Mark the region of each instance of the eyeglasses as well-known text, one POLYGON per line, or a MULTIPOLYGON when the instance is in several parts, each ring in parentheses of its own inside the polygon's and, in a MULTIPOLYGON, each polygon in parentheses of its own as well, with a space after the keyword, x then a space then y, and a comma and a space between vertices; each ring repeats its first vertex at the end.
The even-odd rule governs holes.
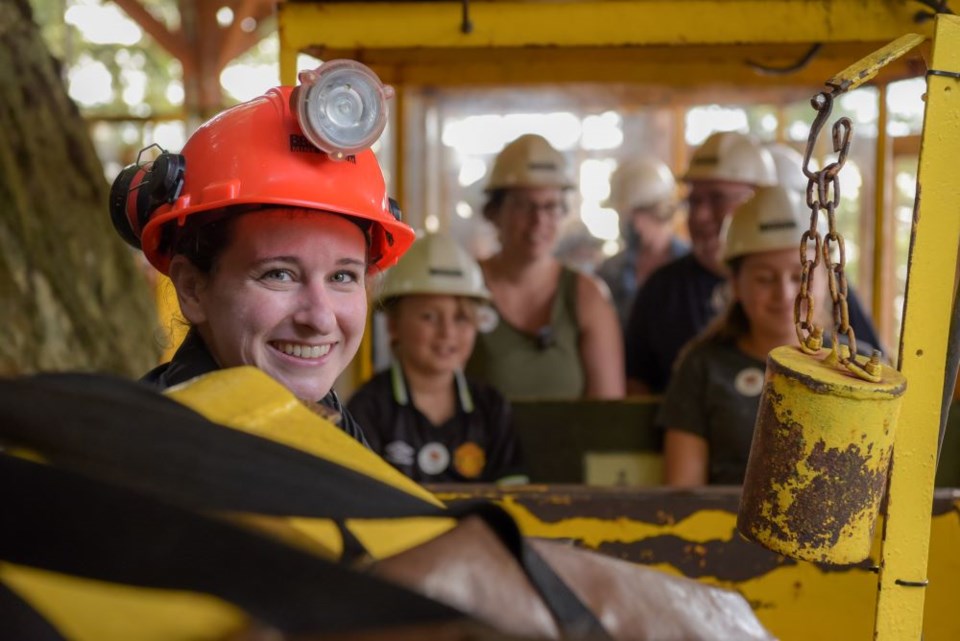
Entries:
POLYGON ((512 213, 521 214, 531 217, 537 216, 541 212, 551 218, 558 218, 566 213, 566 203, 560 200, 541 202, 532 201, 525 198, 507 198, 504 202, 505 209, 512 213))

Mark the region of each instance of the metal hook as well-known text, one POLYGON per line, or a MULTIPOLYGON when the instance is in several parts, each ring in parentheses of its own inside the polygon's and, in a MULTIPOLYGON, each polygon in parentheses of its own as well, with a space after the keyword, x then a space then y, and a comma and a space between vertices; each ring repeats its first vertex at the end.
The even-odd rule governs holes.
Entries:
POLYGON ((832 132, 833 151, 839 153, 838 159, 824 170, 832 177, 843 167, 849 152, 851 133, 852 135, 852 122, 848 117, 842 117, 833 125, 832 132))
POLYGON ((810 161, 816 141, 824 125, 831 115, 833 106, 833 95, 826 92, 820 92, 810 100, 811 106, 818 112, 811 126, 808 136, 808 142, 805 152, 803 162, 803 173, 809 179, 815 179, 818 173, 810 169, 810 161))

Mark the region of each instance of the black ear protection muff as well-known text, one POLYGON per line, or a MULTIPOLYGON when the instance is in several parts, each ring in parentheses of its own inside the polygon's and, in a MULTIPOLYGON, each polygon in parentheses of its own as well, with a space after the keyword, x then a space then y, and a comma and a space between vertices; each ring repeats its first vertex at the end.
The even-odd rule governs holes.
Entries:
POLYGON ((183 155, 170 153, 155 143, 138 152, 137 162, 124 168, 113 182, 110 193, 110 216, 115 229, 126 242, 137 249, 141 249, 140 236, 151 215, 160 205, 174 203, 181 193, 183 187, 186 161, 183 155), (141 156, 154 146, 161 151, 155 160, 141 163, 141 156))

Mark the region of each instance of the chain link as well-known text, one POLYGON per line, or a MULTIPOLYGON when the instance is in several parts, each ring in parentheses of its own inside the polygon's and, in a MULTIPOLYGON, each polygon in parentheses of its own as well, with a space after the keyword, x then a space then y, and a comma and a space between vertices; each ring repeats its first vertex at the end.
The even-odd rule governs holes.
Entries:
POLYGON ((820 132, 831 115, 834 99, 839 92, 836 88, 833 92, 822 92, 811 98, 811 105, 817 112, 809 134, 803 162, 803 171, 808 180, 806 202, 810 210, 810 227, 803 232, 800 241, 801 284, 794 305, 794 322, 801 349, 809 354, 817 353, 822 346, 823 329, 815 324, 813 288, 815 270, 822 256, 827 272, 827 280, 832 301, 834 326, 831 335, 833 359, 848 370, 867 380, 880 380, 875 367, 864 368, 856 362, 857 347, 855 333, 850 324, 847 298, 848 288, 845 273, 846 258, 844 239, 836 228, 836 209, 840 203, 840 189, 839 172, 847 161, 852 135, 852 123, 848 117, 839 118, 832 127, 833 152, 838 153, 837 159, 818 171, 812 170, 810 164, 820 132), (818 225, 821 212, 827 218, 828 232, 821 236, 818 225), (849 351, 839 349, 841 335, 848 337, 849 351), (814 243, 812 257, 809 246, 811 239, 814 243), (832 260, 835 249, 838 261, 832 260))

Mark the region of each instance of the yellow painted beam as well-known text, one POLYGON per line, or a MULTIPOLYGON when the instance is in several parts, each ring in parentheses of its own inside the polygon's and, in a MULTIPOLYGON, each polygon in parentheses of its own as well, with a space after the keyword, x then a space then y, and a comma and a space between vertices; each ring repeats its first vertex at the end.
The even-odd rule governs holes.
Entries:
MULTIPOLYGON (((436 493, 445 503, 481 499, 496 500, 512 514, 525 535, 565 541, 737 591, 748 599, 764 626, 780 641, 840 640, 845 641, 869 641, 872 637, 876 603, 876 577, 865 564, 830 568, 803 561, 793 562, 745 542, 734 530, 738 500, 733 488, 708 488, 682 492, 654 488, 593 488, 562 486, 529 486, 525 488, 500 488, 442 485, 436 493), (658 509, 646 511, 653 502, 658 509)), ((960 587, 960 501, 953 499, 948 507, 941 501, 932 519, 930 586, 923 629, 925 640, 960 640, 960 619, 956 615, 956 596, 960 587)), ((878 559, 880 542, 878 530, 871 561, 878 559)), ((903 640, 919 641, 920 637, 903 636, 903 640)))
MULTIPOLYGON (((279 58, 280 70, 280 78, 281 84, 290 86, 297 84, 297 68, 297 57, 300 50, 289 48, 281 47, 279 58)), ((280 28, 282 35, 282 24, 280 28)))
MULTIPOLYGON (((931 23, 914 24, 915 4, 907 1, 817 0, 667 0, 551 1, 491 0, 469 4, 472 32, 461 32, 461 2, 288 2, 279 4, 279 28, 282 62, 303 50, 320 59, 349 58, 365 62, 386 81, 394 84, 454 86, 588 82, 620 82, 696 88, 708 84, 818 87, 830 74, 907 32, 931 33, 931 23), (757 73, 751 62, 776 69, 798 67, 789 73, 757 73), (818 52, 803 65, 798 65, 814 44, 822 45, 818 52)), ((886 81, 915 76, 922 62, 917 54, 884 71, 886 81)))
MULTIPOLYGON (((845 59, 817 59, 800 72, 784 75, 765 75, 757 73, 747 63, 748 57, 728 52, 721 55, 716 52, 699 61, 660 61, 640 51, 619 52, 619 57, 610 59, 594 50, 587 52, 563 51, 546 60, 542 52, 529 56, 517 51, 512 63, 503 56, 488 56, 486 60, 458 60, 458 52, 451 51, 445 61, 435 60, 413 63, 403 61, 402 51, 385 60, 382 56, 358 51, 328 51, 325 55, 328 59, 344 57, 361 61, 370 66, 386 83, 451 87, 507 85, 531 85, 565 83, 631 83, 676 88, 702 89, 708 86, 724 86, 803 87, 807 99, 838 66, 867 53, 871 47, 865 45, 858 52, 847 48, 849 55, 845 59)), ((892 66, 884 71, 885 82, 914 77, 917 73, 908 63, 892 66)))
POLYGON ((289 2, 279 4, 283 45, 304 48, 315 44, 332 49, 425 48, 443 47, 466 48, 565 46, 687 45, 698 44, 841 42, 888 42, 913 29, 913 16, 920 5, 908 1, 816 0, 566 0, 558 1, 489 0, 469 3, 470 33, 462 32, 462 3, 453 1, 387 2, 289 2))
MULTIPOLYGON (((928 74, 927 103, 921 147, 917 194, 899 366, 908 381, 896 437, 887 518, 884 533, 874 638, 880 641, 921 639, 931 521, 929 517, 932 501, 937 451, 939 423, 950 312, 953 298, 952 279, 957 263, 957 240, 960 236, 960 183, 956 179, 956 151, 960 146, 960 79, 928 74)), ((939 15, 936 23, 931 70, 960 75, 960 17, 939 15)))
POLYGON ((889 223, 892 217, 887 214, 892 199, 889 179, 892 174, 890 166, 892 158, 891 147, 887 131, 888 122, 887 85, 878 86, 877 101, 877 137, 875 147, 874 192, 874 210, 872 236, 872 276, 871 280, 872 300, 871 308, 873 319, 877 322, 882 344, 886 344, 890 322, 889 316, 883 312, 889 307, 888 294, 885 289, 887 267, 886 246, 886 235, 892 227, 889 223))

